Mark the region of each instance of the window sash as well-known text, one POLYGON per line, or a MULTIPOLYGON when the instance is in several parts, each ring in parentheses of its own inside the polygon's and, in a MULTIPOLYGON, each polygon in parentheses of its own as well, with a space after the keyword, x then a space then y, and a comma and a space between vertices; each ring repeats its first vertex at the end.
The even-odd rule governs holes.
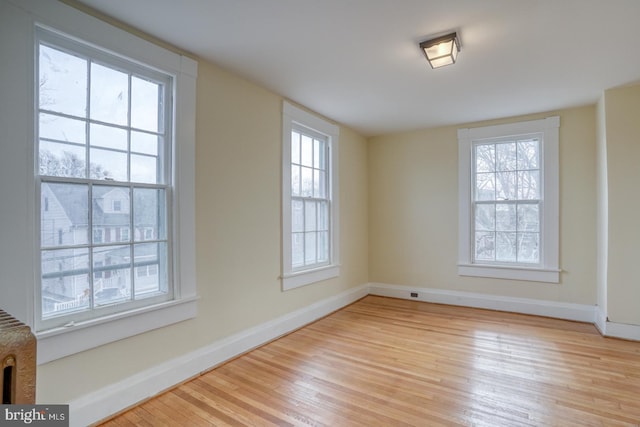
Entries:
POLYGON ((502 265, 521 265, 527 267, 540 267, 543 258, 542 253, 544 246, 542 229, 543 225, 543 163, 541 157, 541 149, 544 144, 543 135, 539 133, 487 139, 472 142, 472 195, 471 247, 472 253, 471 260, 473 264, 502 265), (518 206, 537 206, 536 222, 537 226, 534 230, 520 229, 518 206), (521 174, 537 172, 537 180, 534 187, 538 197, 520 198, 522 187, 520 181, 525 175, 521 174), (479 212, 481 212, 481 206, 490 206, 494 207, 493 227, 485 227, 485 229, 477 229, 479 212), (513 211, 509 216, 513 224, 512 229, 501 229, 498 225, 498 206, 513 206, 513 211), (518 149, 521 142, 536 141, 534 158, 521 162, 518 149), (480 176, 492 177, 493 196, 480 196, 478 181, 480 176), (534 255, 528 260, 521 253, 521 247, 526 241, 525 237, 534 238, 534 255), (511 164, 504 168, 498 154, 499 148, 514 145, 512 156, 506 160, 511 164), (499 255, 499 247, 505 248, 504 239, 515 239, 515 242, 508 242, 512 248, 512 255, 499 255), (479 148, 487 148, 494 158, 478 159, 479 148), (479 240, 486 241, 489 255, 479 256, 479 240), (498 197, 499 192, 506 193, 511 197, 498 197), (512 182, 508 182, 507 177, 512 178, 512 182), (527 167, 521 167, 525 162, 527 167))
POLYGON ((317 268, 331 264, 331 201, 326 198, 315 198, 291 197, 292 213, 292 217, 296 216, 294 215, 295 205, 302 205, 302 223, 298 230, 294 225, 290 232, 292 243, 292 252, 291 256, 292 262, 291 268, 292 272, 301 271, 313 268, 317 268), (301 253, 297 258, 294 252, 296 245, 293 243, 299 238, 302 240, 301 245, 301 253), (315 210, 313 217, 313 225, 307 224, 309 216, 306 210, 312 206, 315 210), (318 218, 322 215, 321 210, 324 203, 326 206, 324 219, 318 218), (313 248, 307 246, 313 244, 313 248), (301 257, 301 261, 295 261, 301 257))
POLYGON ((473 203, 472 242, 472 260, 473 264, 502 265, 520 265, 526 267, 535 267, 541 265, 543 247, 542 236, 542 200, 520 200, 518 201, 479 201, 473 203), (511 228, 498 226, 497 210, 499 205, 510 206, 514 208, 511 228), (492 207, 494 210, 493 227, 477 228, 478 212, 483 207, 492 207), (535 228, 528 227, 525 223, 521 226, 519 206, 535 207, 536 213, 535 228), (500 238, 515 238, 516 240, 513 246, 513 257, 500 256, 497 249, 500 238), (478 257, 478 237, 487 237, 493 245, 491 256, 478 257), (523 246, 526 241, 526 237, 535 239, 537 243, 534 248, 535 257, 527 257, 523 254, 528 248, 523 246))
POLYGON ((298 159, 291 157, 291 187, 290 191, 292 226, 290 231, 291 245, 291 271, 296 272, 324 266, 331 264, 331 213, 332 209, 330 189, 330 173, 331 165, 329 139, 325 136, 298 125, 293 125, 291 135, 291 153, 298 151, 298 159), (294 210, 298 204, 302 206, 302 220, 301 229, 296 230, 294 222, 295 216, 294 210), (294 183, 294 169, 310 171, 311 184, 305 185, 303 172, 299 172, 296 178, 300 183, 294 183), (312 146, 306 157, 302 145, 305 138, 309 139, 312 146), (323 226, 319 225, 322 205, 326 206, 323 226), (308 210, 312 206, 316 209, 311 221, 308 210), (300 136, 298 141, 293 141, 294 135, 300 136), (293 150, 294 144, 299 144, 298 150, 293 150), (296 255, 296 248, 301 249, 296 255), (312 222, 312 226, 307 222, 312 222))

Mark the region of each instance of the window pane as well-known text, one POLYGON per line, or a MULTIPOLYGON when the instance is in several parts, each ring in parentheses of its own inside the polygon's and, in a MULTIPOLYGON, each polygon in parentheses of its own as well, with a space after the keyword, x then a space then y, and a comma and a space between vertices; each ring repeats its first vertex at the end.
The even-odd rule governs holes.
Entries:
POLYGON ((291 195, 296 197, 301 195, 301 177, 300 166, 292 165, 291 170, 292 170, 291 175, 291 186, 292 184, 291 195))
POLYGON ((291 159, 292 163, 299 164, 300 164, 301 160, 300 159, 300 135, 297 131, 292 131, 291 144, 291 159))
POLYGON ((131 154, 131 175, 130 182, 149 183, 153 184, 158 183, 157 157, 153 156, 139 155, 131 154))
POLYGON ((496 261, 512 262, 516 262, 516 233, 502 232, 496 232, 496 261))
POLYGON ((95 124, 90 124, 90 145, 93 147, 101 147, 125 151, 128 149, 127 136, 127 132, 126 130, 114 127, 95 124))
POLYGON ((87 61, 78 57, 40 44, 39 71, 39 108, 81 117, 86 117, 87 69, 87 61))
POLYGON ((496 200, 515 200, 517 195, 516 188, 516 182, 517 172, 500 172, 496 174, 496 200))
POLYGON ((318 222, 317 226, 318 230, 322 230, 329 231, 329 203, 323 201, 318 203, 318 222))
POLYGON ((316 255, 316 232, 308 232, 304 234, 305 238, 305 264, 313 264, 317 262, 316 255))
POLYGON ((539 233, 518 233, 518 261, 526 263, 539 263, 539 233))
POLYGON ((88 228, 88 186, 79 184, 47 183, 43 183, 41 187, 41 247, 82 245, 88 242, 87 232, 88 228))
POLYGON ((316 231, 317 227, 316 207, 317 203, 313 201, 305 201, 305 231, 316 231))
POLYGON ((301 135, 301 164, 304 166, 309 166, 309 167, 313 166, 313 139, 305 135, 301 135))
POLYGON ((475 230, 480 231, 495 231, 495 205, 479 204, 475 206, 475 230))
POLYGON ((475 259, 485 261, 493 261, 495 258, 495 234, 492 232, 475 232, 475 259))
POLYGON ((324 231, 326 232, 321 232, 317 233, 318 237, 318 262, 325 262, 329 260, 329 249, 328 232, 324 231))
POLYGON ((475 145, 475 157, 476 171, 477 173, 488 172, 495 172, 495 147, 492 143, 491 145, 475 145))
POLYGON ((500 143, 495 145, 496 159, 496 171, 512 171, 516 170, 517 163, 516 148, 516 144, 512 142, 508 143, 500 143))
POLYGON ((137 271, 142 271, 147 274, 137 274, 134 276, 135 288, 135 299, 137 299, 154 296, 159 293, 167 293, 167 265, 166 261, 167 257, 166 243, 149 243, 147 244, 140 244, 134 245, 134 265, 137 271))
POLYGON ((539 182, 540 178, 540 172, 536 170, 537 171, 524 171, 518 172, 518 198, 522 200, 535 200, 540 199, 540 187, 539 182))
POLYGON ((81 146, 67 144, 40 140, 39 147, 39 174, 45 176, 71 177, 80 178, 86 178, 86 173, 85 148, 81 146))
POLYGON ((518 231, 531 231, 535 232, 539 231, 540 227, 539 205, 535 204, 518 204, 517 211, 518 231))
POLYGON ((134 76, 131 80, 131 126, 139 129, 148 130, 154 132, 158 132, 162 131, 159 127, 159 111, 161 91, 161 86, 157 84, 134 76))
POLYGON ((304 233, 292 233, 292 267, 295 268, 303 266, 305 257, 304 254, 304 233))
POLYGON ((90 115, 92 119, 114 124, 127 125, 129 89, 129 79, 127 74, 92 62, 91 67, 91 72, 90 115))
POLYGON ((495 173, 480 173, 476 175, 476 179, 475 200, 481 201, 490 200, 495 200, 495 173))
POLYGON ((513 204, 496 204, 496 231, 516 231, 516 206, 513 204))
POLYGON ((319 169, 325 169, 325 151, 324 149, 325 145, 325 141, 315 139, 314 142, 314 168, 319 169))
POLYGON ((134 152, 156 156, 162 150, 158 147, 162 145, 163 138, 156 135, 141 132, 131 131, 131 151, 134 152))
POLYGON ((314 190, 315 197, 322 198, 327 198, 326 172, 322 170, 316 170, 316 176, 314 180, 315 187, 314 190))
POLYGON ((93 249, 93 259, 94 273, 102 272, 102 277, 94 280, 94 305, 97 306, 110 304, 124 301, 130 299, 131 293, 131 246, 126 245, 122 246, 108 246, 98 247, 93 249))
POLYGON ((42 314, 43 318, 80 310, 85 310, 89 308, 89 300, 88 296, 90 292, 89 277, 89 262, 88 251, 85 247, 80 249, 66 249, 42 251, 41 257, 42 289, 42 314))
POLYGON ((301 194, 302 197, 313 197, 313 169, 306 167, 302 167, 301 174, 301 179, 302 183, 301 194))
POLYGON ((59 141, 70 142, 84 145, 86 141, 86 136, 85 121, 72 119, 55 115, 41 113, 39 116, 39 125, 38 130, 40 139, 41 138, 51 139, 59 141))
POLYGON ((121 241, 122 235, 119 230, 123 228, 129 228, 131 220, 130 215, 130 201, 129 189, 125 187, 118 187, 94 185, 92 192, 92 208, 93 244, 104 243, 108 243, 121 241))
POLYGON ((314 168, 313 173, 314 176, 313 181, 313 197, 319 198, 320 197, 321 189, 321 179, 320 175, 321 171, 314 168))
POLYGON ((134 224, 134 241, 157 240, 166 239, 167 233, 166 234, 165 195, 164 190, 134 188, 134 212, 133 216, 134 224))
POLYGON ((304 203, 299 200, 292 200, 291 207, 292 205, 292 232, 299 232, 304 231, 304 203))
POLYGON ((127 153, 119 152, 103 149, 92 148, 90 151, 90 177, 93 179, 108 179, 126 182, 127 180, 127 153))
POLYGON ((520 170, 539 169, 539 139, 530 139, 528 140, 524 140, 518 141, 517 149, 518 163, 517 167, 520 170))

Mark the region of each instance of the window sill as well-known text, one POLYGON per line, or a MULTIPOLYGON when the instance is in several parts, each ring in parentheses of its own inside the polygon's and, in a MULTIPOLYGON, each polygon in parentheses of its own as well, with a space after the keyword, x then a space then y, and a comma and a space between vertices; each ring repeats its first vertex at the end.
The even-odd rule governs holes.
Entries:
POLYGON ((559 283, 559 279, 561 270, 557 269, 530 268, 519 266, 504 266, 490 265, 468 264, 458 264, 458 275, 463 276, 481 277, 492 278, 553 283, 559 283))
POLYGON ((339 265, 331 265, 311 270, 290 273, 282 275, 282 287, 283 291, 293 289, 339 276, 340 272, 340 268, 339 265))
POLYGON ((38 347, 37 352, 37 361, 39 365, 112 342, 196 317, 197 311, 197 297, 191 297, 120 313, 76 324, 72 326, 57 328, 36 333, 38 347))

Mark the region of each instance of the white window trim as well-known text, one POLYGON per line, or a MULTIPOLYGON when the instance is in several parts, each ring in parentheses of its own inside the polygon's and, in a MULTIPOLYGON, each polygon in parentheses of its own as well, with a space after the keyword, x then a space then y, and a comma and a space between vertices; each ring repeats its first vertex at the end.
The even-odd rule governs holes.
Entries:
POLYGON ((558 115, 544 119, 475 128, 458 129, 458 150, 459 161, 458 165, 459 221, 458 250, 458 275, 554 283, 559 283, 560 274, 559 263, 559 129, 560 121, 558 115), (543 208, 541 230, 542 242, 540 267, 532 267, 513 264, 482 264, 473 262, 472 223, 473 219, 472 210, 473 185, 472 178, 472 152, 473 142, 478 140, 526 134, 543 133, 542 151, 543 161, 543 208))
POLYGON ((339 241, 339 200, 338 153, 339 127, 315 115, 301 109, 283 100, 283 146, 282 197, 283 202, 282 223, 282 289, 285 291, 339 276, 340 272, 339 241), (321 267, 313 267, 306 270, 292 270, 291 245, 291 134, 294 124, 304 127, 326 136, 329 145, 330 161, 330 181, 329 192, 331 203, 330 226, 330 260, 328 265, 321 267))
MULTIPOLYGON (((36 59, 34 54, 36 26, 66 35, 99 47, 113 54, 120 55, 171 74, 175 77, 173 98, 174 122, 173 214, 174 300, 163 303, 49 330, 36 331, 35 289, 18 282, 0 292, 6 303, 15 308, 18 317, 33 328, 38 340, 37 363, 41 364, 95 347, 195 317, 197 313, 195 254, 195 111, 197 62, 153 44, 59 2, 19 1, 19 7, 13 8, 11 0, 6 7, 13 14, 20 17, 20 25, 13 26, 15 34, 1 45, 21 52, 9 72, 19 93, 32 86, 36 59), (32 51, 22 53, 23 48, 32 51)), ((24 163, 7 161, 2 165, 16 164, 17 177, 28 175, 25 196, 29 210, 25 223, 13 224, 19 230, 33 230, 39 216, 36 211, 34 136, 35 112, 34 101, 26 101, 23 110, 17 106, 13 121, 30 122, 32 127, 13 127, 12 138, 16 141, 32 141, 28 151, 31 157, 28 174, 22 174, 24 163)), ((20 246, 22 264, 15 267, 23 271, 30 270, 32 286, 39 286, 40 280, 33 265, 39 258, 39 248, 33 231, 25 235, 33 244, 20 246)), ((19 222, 23 220, 18 216, 11 219, 19 222)), ((35 94, 31 88, 27 93, 35 94)))

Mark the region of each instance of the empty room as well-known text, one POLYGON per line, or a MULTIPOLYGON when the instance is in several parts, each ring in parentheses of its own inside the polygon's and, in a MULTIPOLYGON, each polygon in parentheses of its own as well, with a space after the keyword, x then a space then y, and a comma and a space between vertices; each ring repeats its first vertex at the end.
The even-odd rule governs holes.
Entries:
POLYGON ((632 48, 640 37, 640 1, 631 0, 0 0, 0 303, 1 425, 91 425, 122 426, 640 426, 640 57, 632 48))

